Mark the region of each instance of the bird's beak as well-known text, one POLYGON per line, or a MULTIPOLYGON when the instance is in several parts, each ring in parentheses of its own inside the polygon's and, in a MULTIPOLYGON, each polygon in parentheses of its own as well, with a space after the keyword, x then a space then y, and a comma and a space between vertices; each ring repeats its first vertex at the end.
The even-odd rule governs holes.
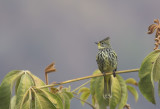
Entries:
POLYGON ((95 44, 98 44, 98 42, 95 42, 95 44))

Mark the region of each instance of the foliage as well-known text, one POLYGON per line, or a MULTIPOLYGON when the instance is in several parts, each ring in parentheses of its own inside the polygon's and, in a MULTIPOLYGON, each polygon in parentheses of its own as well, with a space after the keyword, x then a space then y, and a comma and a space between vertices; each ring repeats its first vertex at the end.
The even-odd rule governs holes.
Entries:
POLYGON ((131 85, 137 86, 138 84, 136 80, 132 78, 127 78, 129 79, 125 80, 126 85, 127 83, 127 88, 130 93, 134 96, 136 103, 138 100, 138 93, 136 89, 132 86, 131 85))
POLYGON ((46 85, 44 83, 44 82, 37 77, 32 74, 28 71, 24 71, 16 70, 8 73, 3 80, 0 87, 0 101, 1 99, 0 105, 0 109, 41 109, 47 108, 48 109, 70 109, 70 98, 71 100, 73 96, 71 92, 68 91, 68 88, 64 88, 56 93, 51 93, 48 88, 42 88, 44 89, 37 88, 37 87, 46 85), (15 93, 13 97, 12 95, 14 87, 13 89, 13 87, 15 84, 15 93))
MULTIPOLYGON (((41 109, 45 108, 52 109, 70 109, 70 102, 71 100, 74 96, 73 95, 76 90, 79 90, 77 94, 80 94, 80 99, 83 106, 85 102, 87 104, 88 104, 94 109, 106 109, 107 107, 111 107, 108 109, 123 109, 127 104, 128 96, 128 92, 130 92, 134 97, 136 102, 137 100, 138 102, 138 93, 135 88, 135 87, 132 86, 139 86, 139 88, 142 94, 146 99, 154 104, 157 102, 155 102, 154 91, 154 81, 159 83, 160 79, 160 65, 159 67, 160 59, 160 50, 156 50, 152 52, 143 60, 143 61, 139 71, 139 76, 140 80, 138 84, 134 78, 129 78, 125 81, 121 76, 117 74, 116 77, 111 76, 112 80, 112 97, 108 99, 103 98, 104 84, 103 77, 95 77, 90 79, 90 88, 84 87, 79 87, 74 91, 71 92, 71 87, 67 88, 65 88, 62 86, 57 87, 53 87, 54 85, 55 84, 46 86, 45 83, 40 79, 31 73, 32 72, 21 70, 15 70, 8 73, 4 78, 0 86, 0 101, 1 99, 0 105, 0 109, 41 109), (88 103, 87 100, 90 96, 92 99, 92 104, 88 103), (52 86, 50 91, 49 87, 52 86), (12 90, 14 89, 15 91, 12 90)), ((97 70, 93 72, 93 76, 101 74, 102 73, 98 70, 97 70)), ((159 96, 160 94, 160 84, 158 90, 159 96)))
MULTIPOLYGON (((108 99, 104 99, 103 94, 104 88, 103 77, 96 78, 92 78, 90 84, 90 89, 86 87, 83 87, 79 89, 78 94, 81 93, 81 97, 80 95, 81 100, 86 101, 89 97, 89 93, 92 99, 92 105, 97 109, 106 109, 107 105, 108 107, 109 105, 110 109, 121 109, 126 105, 128 97, 128 94, 127 89, 132 93, 135 98, 136 102, 138 99, 138 94, 135 88, 126 84, 130 84, 134 85, 137 84, 136 80, 135 80, 132 78, 130 78, 125 81, 124 81, 122 77, 118 75, 116 75, 115 79, 112 75, 112 98, 108 99)), ((98 70, 96 70, 93 74, 93 75, 98 74, 101 72, 98 70)), ((84 104, 84 102, 80 102, 83 104, 84 104)))
MULTIPOLYGON (((86 101, 88 98, 90 94, 90 89, 86 87, 82 87, 78 92, 78 94, 82 93, 80 97, 80 99, 86 101)), ((84 105, 84 103, 85 102, 81 101, 81 104, 84 105)))
MULTIPOLYGON (((139 75, 140 80, 139 83, 139 88, 141 92, 146 99, 154 104, 156 104, 155 100, 154 91, 154 81, 157 82, 159 82, 160 80, 160 64, 159 66, 160 62, 160 50, 156 50, 152 52, 144 59, 140 68, 139 75)), ((160 89, 159 87, 159 91, 160 93, 160 89)))

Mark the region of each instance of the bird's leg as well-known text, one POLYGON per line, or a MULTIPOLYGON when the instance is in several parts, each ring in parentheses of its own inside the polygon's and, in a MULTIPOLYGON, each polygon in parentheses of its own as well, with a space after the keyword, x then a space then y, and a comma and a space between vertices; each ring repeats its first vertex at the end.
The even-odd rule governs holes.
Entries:
POLYGON ((113 77, 116 77, 116 73, 117 69, 114 69, 113 72, 113 77))

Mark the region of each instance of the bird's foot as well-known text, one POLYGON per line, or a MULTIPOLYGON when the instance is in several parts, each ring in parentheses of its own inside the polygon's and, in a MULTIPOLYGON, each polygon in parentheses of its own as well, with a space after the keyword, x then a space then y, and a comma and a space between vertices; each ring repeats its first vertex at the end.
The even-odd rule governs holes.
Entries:
POLYGON ((116 77, 116 70, 117 69, 113 70, 113 77, 116 77))
POLYGON ((109 99, 113 96, 109 95, 105 95, 104 93, 103 98, 105 99, 109 99))

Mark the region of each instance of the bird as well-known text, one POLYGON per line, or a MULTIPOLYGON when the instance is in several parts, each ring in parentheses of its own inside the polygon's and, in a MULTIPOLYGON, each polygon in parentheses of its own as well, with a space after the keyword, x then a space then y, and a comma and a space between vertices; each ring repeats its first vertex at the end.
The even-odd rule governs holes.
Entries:
POLYGON ((111 72, 113 73, 113 77, 116 77, 116 73, 115 73, 117 69, 117 55, 113 49, 112 48, 110 44, 110 37, 106 37, 106 38, 98 42, 94 42, 97 44, 98 48, 98 53, 96 57, 96 61, 99 69, 103 75, 104 79, 104 93, 103 97, 106 99, 108 99, 112 97, 112 79, 111 75, 106 75, 106 73, 110 73, 111 72))

